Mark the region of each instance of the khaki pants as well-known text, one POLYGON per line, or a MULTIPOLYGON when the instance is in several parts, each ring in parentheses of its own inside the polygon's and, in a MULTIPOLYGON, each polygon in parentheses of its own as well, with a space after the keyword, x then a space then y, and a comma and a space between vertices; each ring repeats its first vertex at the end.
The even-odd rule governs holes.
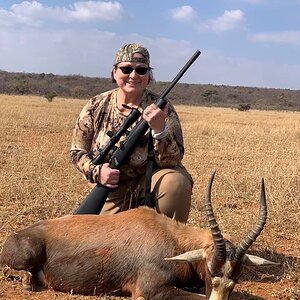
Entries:
MULTIPOLYGON (((155 207, 158 212, 166 215, 171 218, 184 223, 187 221, 190 209, 193 182, 191 177, 184 167, 180 166, 176 166, 175 168, 157 169, 153 169, 151 184, 151 194, 155 202, 155 207)), ((121 182, 118 189, 114 192, 110 193, 108 198, 100 214, 115 214, 122 211, 137 207, 139 199, 144 196, 145 184, 145 174, 139 178, 121 182)))

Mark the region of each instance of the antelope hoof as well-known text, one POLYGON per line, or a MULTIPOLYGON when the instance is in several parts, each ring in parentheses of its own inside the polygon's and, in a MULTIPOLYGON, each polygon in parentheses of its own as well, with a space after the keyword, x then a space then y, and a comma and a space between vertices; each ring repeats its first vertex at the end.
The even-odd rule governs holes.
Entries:
POLYGON ((24 290, 29 291, 33 291, 33 285, 22 284, 24 289, 24 290))
POLYGON ((21 271, 20 274, 22 284, 23 288, 27 291, 33 291, 33 287, 32 280, 33 276, 32 275, 29 271, 21 271))

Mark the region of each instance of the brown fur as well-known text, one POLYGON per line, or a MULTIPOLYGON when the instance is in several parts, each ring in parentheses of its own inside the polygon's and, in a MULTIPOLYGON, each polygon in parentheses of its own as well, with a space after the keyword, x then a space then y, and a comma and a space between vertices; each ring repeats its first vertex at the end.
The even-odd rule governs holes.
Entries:
POLYGON ((30 271, 34 276, 42 269, 45 277, 44 284, 59 291, 87 294, 91 295, 96 294, 120 292, 122 294, 131 294, 134 298, 143 297, 147 299, 177 299, 205 299, 205 296, 189 293, 172 287, 182 287, 199 283, 206 273, 205 262, 180 264, 170 261, 165 261, 164 258, 174 256, 194 249, 205 249, 207 253, 211 253, 213 243, 210 231, 203 229, 190 227, 174 221, 147 208, 138 208, 111 216, 83 215, 72 215, 60 218, 38 222, 38 223, 11 235, 4 245, 0 260, 1 265, 7 265, 13 269, 30 271))

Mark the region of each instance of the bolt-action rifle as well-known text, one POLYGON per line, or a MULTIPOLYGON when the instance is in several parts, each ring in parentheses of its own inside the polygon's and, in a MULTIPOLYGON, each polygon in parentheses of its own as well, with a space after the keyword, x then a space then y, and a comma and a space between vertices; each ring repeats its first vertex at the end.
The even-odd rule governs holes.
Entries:
MULTIPOLYGON (((143 119, 138 122, 138 123, 130 132, 120 147, 113 153, 108 166, 113 169, 118 169, 128 158, 134 150, 139 141, 145 134, 149 127, 148 123, 143 119)), ((98 214, 100 213, 109 194, 113 190, 97 182, 96 185, 73 214, 98 214)), ((117 143, 122 135, 126 133, 127 129, 142 115, 138 109, 133 109, 121 128, 116 134, 111 136, 111 139, 105 147, 100 152, 99 156, 93 160, 94 165, 101 164, 110 150, 114 148, 116 143, 117 143)), ((170 84, 161 95, 155 104, 161 109, 163 109, 167 103, 165 98, 179 80, 201 53, 198 49, 184 66, 170 84)))

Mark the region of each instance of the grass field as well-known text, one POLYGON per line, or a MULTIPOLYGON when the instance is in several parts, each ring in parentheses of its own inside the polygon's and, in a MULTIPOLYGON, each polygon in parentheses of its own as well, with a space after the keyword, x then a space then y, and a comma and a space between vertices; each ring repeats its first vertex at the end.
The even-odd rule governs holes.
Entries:
MULTIPOLYGON (((269 218, 262 234, 251 248, 250 252, 281 263, 280 267, 251 269, 245 271, 240 283, 237 285, 232 299, 277 299, 300 300, 300 294, 300 121, 300 112, 254 111, 244 112, 228 109, 178 106, 177 110, 183 126, 186 153, 184 163, 194 178, 193 204, 189 220, 190 224, 205 227, 206 223, 202 202, 205 188, 212 171, 217 171, 213 189, 213 205, 222 231, 231 235, 236 243, 245 236, 256 221, 259 204, 261 177, 265 177, 269 218)), ((0 187, 0 246, 10 233, 42 219, 47 219, 71 213, 85 196, 89 189, 83 178, 70 162, 69 151, 72 130, 75 120, 85 101, 55 98, 51 104, 43 97, 0 95, 1 126, 0 147, 0 179, 2 183, 0 187)), ((49 291, 34 293, 24 293, 19 282, 10 273, 8 269, 1 269, 0 278, 0 299, 96 299, 96 297, 89 297, 70 295, 49 291)), ((108 297, 102 299, 114 299, 108 297)))

